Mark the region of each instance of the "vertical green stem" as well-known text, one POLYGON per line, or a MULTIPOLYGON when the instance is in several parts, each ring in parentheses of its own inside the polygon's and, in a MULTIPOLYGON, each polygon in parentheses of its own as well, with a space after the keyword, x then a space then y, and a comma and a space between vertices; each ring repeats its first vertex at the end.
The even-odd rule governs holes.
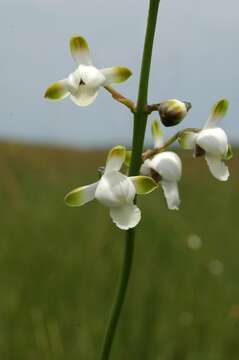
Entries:
MULTIPOLYGON (((152 52, 158 11, 160 0, 150 0, 147 26, 144 47, 141 70, 137 106, 134 118, 133 145, 132 148, 132 158, 129 171, 129 175, 131 176, 138 175, 141 163, 141 155, 143 150, 143 146, 148 115, 145 110, 147 105, 148 89, 152 52)), ((134 247, 135 229, 129 229, 126 234, 124 255, 121 274, 115 300, 110 317, 105 336, 102 349, 100 356, 100 360, 108 360, 111 352, 112 345, 126 293, 132 266, 134 247)))

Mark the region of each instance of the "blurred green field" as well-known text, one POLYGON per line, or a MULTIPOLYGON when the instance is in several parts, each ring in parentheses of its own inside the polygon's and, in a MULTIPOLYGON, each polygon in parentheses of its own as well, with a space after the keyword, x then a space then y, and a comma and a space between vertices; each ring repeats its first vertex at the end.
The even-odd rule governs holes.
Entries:
MULTIPOLYGON (((0 194, 0 359, 7 360, 97 360, 105 325, 118 277, 123 247, 123 233, 115 228, 109 218, 107 210, 94 201, 83 208, 67 208, 62 199, 68 191, 79 185, 93 182, 97 178, 96 168, 104 163, 105 152, 76 151, 8 144, 0 144, 0 194)), ((187 152, 181 154, 184 164, 184 175, 180 187, 182 202, 181 210, 177 213, 167 210, 160 190, 138 200, 144 216, 138 230, 134 267, 125 305, 113 349, 112 360, 239 360, 239 218, 238 214, 239 194, 239 163, 238 158, 230 162, 232 176, 228 183, 219 183, 209 174, 203 159, 193 160, 187 152)))

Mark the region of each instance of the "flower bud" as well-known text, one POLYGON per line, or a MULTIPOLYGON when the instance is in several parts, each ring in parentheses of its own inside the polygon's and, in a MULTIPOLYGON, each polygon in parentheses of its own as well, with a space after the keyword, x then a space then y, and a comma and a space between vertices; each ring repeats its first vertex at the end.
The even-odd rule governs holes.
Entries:
POLYGON ((174 99, 170 99, 159 104, 158 109, 160 116, 162 122, 164 126, 169 127, 174 126, 180 123, 184 118, 191 107, 191 103, 187 102, 182 102, 178 100, 174 99))

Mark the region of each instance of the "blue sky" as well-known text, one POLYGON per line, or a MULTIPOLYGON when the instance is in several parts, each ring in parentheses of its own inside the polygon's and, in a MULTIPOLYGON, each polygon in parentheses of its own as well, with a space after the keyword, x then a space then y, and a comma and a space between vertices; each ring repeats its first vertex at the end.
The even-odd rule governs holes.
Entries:
MULTIPOLYGON (((127 110, 117 103, 103 90, 93 105, 88 108, 78 108, 69 99, 55 103, 44 100, 43 95, 46 88, 54 81, 64 77, 74 70, 75 65, 70 55, 68 42, 71 35, 78 34, 87 37, 95 64, 100 67, 123 65, 132 69, 134 75, 127 82, 117 86, 118 90, 132 99, 136 99, 141 57, 145 29, 148 0, 126 0, 119 1, 97 0, 1 0, 0 7, 1 14, 0 33, 2 100, 0 110, 0 139, 15 139, 28 142, 49 143, 83 147, 109 146, 118 143, 129 144, 132 134, 132 116, 127 110)), ((171 98, 190 101, 193 107, 189 115, 179 127, 201 127, 205 121, 212 104, 223 96, 230 100, 230 109, 227 116, 222 123, 233 142, 239 141, 239 74, 238 70, 239 56, 238 43, 239 23, 238 19, 239 3, 235 0, 201 0, 197 2, 190 0, 161 0, 151 73, 149 99, 151 103, 171 98)), ((166 136, 172 134, 172 129, 166 129, 166 136)))

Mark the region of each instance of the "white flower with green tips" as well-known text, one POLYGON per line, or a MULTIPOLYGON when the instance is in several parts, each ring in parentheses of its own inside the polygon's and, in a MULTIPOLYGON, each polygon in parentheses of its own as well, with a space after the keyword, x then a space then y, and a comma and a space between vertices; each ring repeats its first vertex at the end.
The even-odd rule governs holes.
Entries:
POLYGON ((141 218, 141 211, 134 203, 135 194, 147 194, 153 191, 157 186, 157 185, 152 178, 145 176, 141 176, 129 177, 121 173, 120 170, 126 158, 126 149, 122 146, 116 146, 109 152, 104 172, 100 180, 90 185, 80 187, 72 191, 66 195, 65 200, 66 204, 70 206, 81 206, 90 201, 95 199, 110 209, 110 215, 113 221, 120 229, 125 230, 135 227, 139 222, 141 218))
POLYGON ((230 159, 232 155, 230 145, 228 144, 228 140, 227 135, 223 129, 217 126, 217 122, 224 117, 227 111, 229 104, 226 99, 222 99, 215 104, 212 108, 209 117, 202 130, 196 133, 192 131, 187 131, 183 132, 179 139, 179 142, 184 149, 192 149, 194 152, 194 156, 204 155, 208 165, 210 171, 214 177, 221 181, 227 181, 229 177, 229 171, 224 161, 230 159))
POLYGON ((71 100, 77 105, 82 106, 88 106, 94 101, 97 96, 100 87, 123 82, 131 76, 131 71, 127 68, 119 66, 102 69, 98 69, 94 66, 93 66, 87 41, 81 36, 71 37, 70 46, 71 53, 77 65, 77 69, 68 76, 68 77, 53 84, 46 90, 45 97, 52 100, 61 100, 70 95, 71 100))
MULTIPOLYGON (((151 159, 145 160, 141 167, 141 174, 149 176, 160 182, 162 187, 167 204, 168 208, 172 210, 179 210, 180 200, 178 188, 178 182, 181 178, 182 174, 182 165, 181 160, 177 154, 171 151, 165 151, 157 154, 151 159)), ((152 133, 154 140, 154 144, 155 148, 159 148, 163 146, 163 135, 161 130, 157 121, 154 121, 152 127, 152 133)))

